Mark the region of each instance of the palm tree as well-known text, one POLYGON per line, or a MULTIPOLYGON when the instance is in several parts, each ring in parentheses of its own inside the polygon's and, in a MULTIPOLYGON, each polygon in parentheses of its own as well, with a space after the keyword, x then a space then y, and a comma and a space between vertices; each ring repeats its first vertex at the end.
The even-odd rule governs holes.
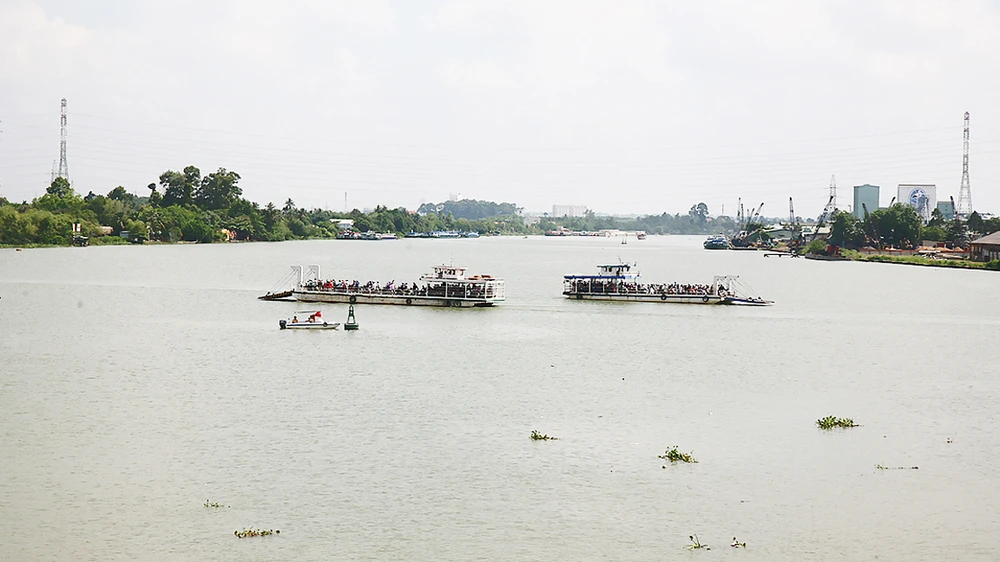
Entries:
POLYGON ((266 227, 270 230, 277 223, 279 216, 279 212, 273 203, 274 202, 269 202, 264 211, 263 216, 266 227))

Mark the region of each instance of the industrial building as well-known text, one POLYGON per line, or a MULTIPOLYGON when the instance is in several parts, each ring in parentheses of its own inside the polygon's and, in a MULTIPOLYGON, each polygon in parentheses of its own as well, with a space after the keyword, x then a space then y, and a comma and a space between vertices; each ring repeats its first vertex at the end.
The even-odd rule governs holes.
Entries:
POLYGON ((971 242, 969 251, 970 259, 974 261, 988 261, 1000 259, 1000 232, 995 232, 971 242))
POLYGON ((937 201, 936 184, 899 184, 897 190, 897 202, 910 205, 915 209, 925 222, 931 219, 932 206, 937 201))
POLYGON ((863 185, 854 186, 853 213, 855 217, 863 220, 865 217, 865 208, 869 212, 873 212, 879 208, 880 194, 880 187, 875 185, 865 184, 863 185))
POLYGON ((553 205, 551 217, 581 217, 585 216, 588 210, 586 206, 576 205, 553 205))
POLYGON ((955 205, 953 200, 949 200, 947 201, 938 201, 936 207, 937 209, 945 220, 953 220, 955 217, 955 205))

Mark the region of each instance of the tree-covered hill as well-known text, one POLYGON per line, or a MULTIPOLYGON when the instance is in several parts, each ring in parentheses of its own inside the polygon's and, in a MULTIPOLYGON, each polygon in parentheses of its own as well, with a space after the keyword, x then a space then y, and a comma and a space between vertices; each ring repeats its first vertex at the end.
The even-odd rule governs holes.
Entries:
POLYGON ((512 203, 497 203, 490 201, 464 199, 453 201, 448 201, 436 204, 432 203, 425 203, 419 206, 417 213, 423 215, 433 214, 444 215, 451 215, 457 219, 479 220, 485 218, 509 215, 519 215, 523 209, 512 203))

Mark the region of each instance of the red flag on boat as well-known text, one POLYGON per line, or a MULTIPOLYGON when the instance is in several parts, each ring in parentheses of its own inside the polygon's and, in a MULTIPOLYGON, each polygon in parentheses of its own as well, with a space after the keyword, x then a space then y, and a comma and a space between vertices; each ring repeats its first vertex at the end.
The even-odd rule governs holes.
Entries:
POLYGON ((317 318, 321 317, 321 311, 316 311, 314 315, 317 318))

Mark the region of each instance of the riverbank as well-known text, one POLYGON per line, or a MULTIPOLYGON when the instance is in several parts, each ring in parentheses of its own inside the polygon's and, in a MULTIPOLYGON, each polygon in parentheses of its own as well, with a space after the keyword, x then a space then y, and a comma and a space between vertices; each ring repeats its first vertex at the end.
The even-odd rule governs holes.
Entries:
POLYGON ((977 262, 964 259, 950 259, 932 258, 913 255, 909 256, 878 254, 868 254, 853 250, 842 250, 840 254, 852 261, 890 263, 931 267, 977 269, 984 270, 1000 271, 1000 260, 995 260, 988 262, 977 262))
MULTIPOLYGON (((89 246, 131 245, 132 243, 122 238, 115 236, 92 237, 88 242, 89 246)), ((69 243, 57 244, 31 243, 25 244, 0 244, 0 249, 27 249, 50 248, 56 248, 71 247, 69 243)))

